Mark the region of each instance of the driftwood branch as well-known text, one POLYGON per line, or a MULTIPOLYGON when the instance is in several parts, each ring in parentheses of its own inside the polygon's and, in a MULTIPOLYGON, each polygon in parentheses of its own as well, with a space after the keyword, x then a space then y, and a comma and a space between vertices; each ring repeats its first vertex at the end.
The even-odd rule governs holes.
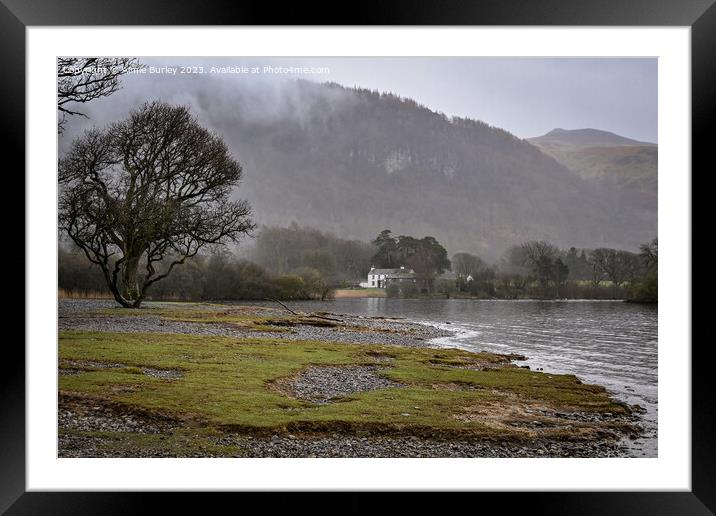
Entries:
POLYGON ((308 317, 312 318, 316 318, 325 320, 338 322, 343 323, 344 321, 340 319, 329 317, 323 316, 314 312, 308 315, 308 317))
POLYGON ((277 299, 273 298, 266 298, 267 300, 272 301, 277 303, 292 314, 296 316, 311 319, 318 319, 335 322, 341 323, 345 322, 343 320, 335 318, 323 316, 314 312, 307 314, 303 314, 295 312, 283 303, 277 299))
POLYGON ((282 306, 284 308, 292 314, 297 316, 301 315, 291 309, 283 303, 277 299, 273 298, 267 298, 267 300, 275 302, 282 306))

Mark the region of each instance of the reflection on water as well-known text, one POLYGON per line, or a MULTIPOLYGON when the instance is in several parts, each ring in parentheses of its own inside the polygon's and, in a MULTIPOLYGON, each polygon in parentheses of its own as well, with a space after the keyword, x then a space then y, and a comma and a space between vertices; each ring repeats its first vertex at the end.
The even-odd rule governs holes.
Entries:
POLYGON ((522 301, 478 300, 411 300, 368 298, 299 303, 302 309, 405 318, 431 324, 457 332, 455 336, 436 339, 435 344, 475 351, 485 350, 501 353, 519 353, 530 357, 526 364, 533 369, 542 368, 546 371, 575 374, 586 382, 604 385, 618 398, 630 404, 639 404, 648 411, 643 415, 647 436, 630 445, 635 456, 657 456, 657 307, 603 301, 522 301))

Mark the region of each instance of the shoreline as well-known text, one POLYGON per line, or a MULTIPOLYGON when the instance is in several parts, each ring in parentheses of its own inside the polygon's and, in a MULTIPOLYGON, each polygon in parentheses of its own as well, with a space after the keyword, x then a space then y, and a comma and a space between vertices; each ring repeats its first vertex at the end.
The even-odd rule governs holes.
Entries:
MULTIPOLYGON (((641 446, 645 445, 656 453, 658 445, 657 437, 658 425, 654 414, 654 421, 650 421, 647 417, 649 401, 638 399, 640 405, 630 401, 635 395, 633 389, 629 389, 621 391, 614 386, 606 385, 606 391, 613 397, 631 408, 639 417, 638 421, 643 431, 636 439, 622 439, 623 445, 636 453, 643 450, 641 446), (649 441, 653 438, 653 443, 649 441)), ((459 341, 475 337, 480 333, 473 330, 456 331, 452 323, 438 323, 427 321, 419 321, 422 323, 444 331, 452 331, 452 336, 438 337, 431 339, 433 344, 442 348, 454 347, 468 351, 474 351, 471 345, 458 344, 459 341), (449 342, 440 342, 452 338, 456 340, 449 342)), ((531 356, 526 356, 526 362, 536 362, 535 358, 531 356)), ((565 374, 571 374, 569 371, 545 370, 565 374)), ((596 383, 601 385, 600 379, 592 380, 596 383)), ((543 372, 543 367, 535 369, 543 372)), ((489 349, 483 351, 491 352, 489 349)))
MULTIPOLYGON (((632 304, 657 305, 657 302, 640 301, 624 298, 501 298, 495 297, 491 298, 462 296, 427 295, 414 297, 388 297, 384 291, 378 292, 363 292, 357 289, 336 289, 336 295, 322 300, 312 299, 284 299, 280 301, 287 303, 303 303, 341 301, 353 299, 379 299, 409 301, 454 300, 466 301, 507 302, 623 302, 632 304)), ((154 299, 150 298, 145 302, 150 303, 220 304, 227 304, 232 305, 270 303, 275 302, 258 299, 203 299, 196 300, 188 299, 166 298, 154 299)), ((58 300, 69 301, 104 301, 115 303, 111 295, 104 293, 96 292, 84 294, 79 293, 73 294, 64 293, 58 296, 58 300)), ((379 290, 377 289, 365 289, 369 290, 379 290)))
MULTIPOLYGON (((413 301, 447 300, 484 301, 494 302, 498 301, 513 302, 627 302, 637 304, 657 304, 652 303, 633 301, 626 298, 497 298, 475 297, 456 295, 451 294, 449 297, 437 294, 412 297, 389 297, 386 295, 374 295, 371 291, 364 294, 359 290, 343 289, 337 289, 337 294, 333 298, 322 300, 328 302, 335 300, 358 299, 385 299, 390 300, 413 301), (356 295, 345 295, 346 292, 356 292, 356 295)), ((292 302, 298 303, 305 302, 311 302, 311 300, 297 300, 292 302)), ((245 301, 224 301, 230 303, 241 303, 245 301)))
MULTIPOLYGON (((211 430, 202 422, 197 428, 167 412, 145 413, 122 397, 111 394, 78 396, 83 377, 106 374, 120 379, 119 372, 137 367, 130 364, 111 364, 115 369, 101 369, 108 363, 100 361, 69 361, 61 343, 60 369, 71 373, 61 375, 60 456, 266 456, 289 457, 302 456, 379 457, 401 456, 468 457, 572 457, 629 456, 620 439, 637 431, 638 420, 626 404, 622 414, 605 415, 537 409, 529 416, 513 402, 501 406, 514 412, 516 426, 504 425, 504 416, 491 413, 486 423, 497 425, 488 432, 475 422, 485 419, 481 413, 470 414, 466 424, 476 436, 462 435, 457 424, 418 432, 420 425, 407 427, 403 436, 393 422, 378 427, 360 419, 348 426, 323 423, 289 424, 284 432, 268 430, 266 435, 238 426, 211 430), (592 438, 580 437, 579 432, 596 432, 592 438), (137 435, 143 444, 137 449, 137 435), (168 423, 155 424, 155 419, 168 423)), ((340 348, 329 347, 330 351, 375 347, 377 355, 365 354, 375 366, 342 366, 341 375, 350 370, 353 377, 336 376, 336 371, 310 366, 318 373, 293 380, 291 396, 296 396, 297 384, 310 393, 319 388, 353 398, 345 385, 370 387, 368 394, 381 393, 385 383, 373 389, 371 382, 382 382, 396 358, 390 356, 392 347, 399 351, 400 360, 416 360, 414 355, 443 349, 434 345, 434 339, 454 337, 456 332, 421 322, 402 319, 326 313, 305 321, 287 321, 287 311, 258 306, 156 303, 133 313, 113 307, 111 303, 95 301, 60 301, 60 337, 81 340, 85 334, 96 341, 98 336, 123 335, 130 343, 133 335, 159 340, 161 336, 183 335, 187 339, 257 339, 262 342, 276 337, 282 342, 315 347, 322 353, 319 343, 336 343, 340 348), (245 309, 260 323, 216 322, 227 309, 240 313, 245 309), (200 307, 195 314, 189 313, 188 306, 200 307)), ((507 374, 519 367, 512 356, 447 351, 434 374, 469 379, 469 370, 493 370, 507 374), (495 360, 487 366, 462 365, 461 360, 495 360)), ((303 406, 335 407, 330 395, 327 404, 315 405, 315 400, 302 401, 295 410, 309 410, 303 406)), ((402 377, 394 377, 398 394, 410 385, 402 377)), ((558 375, 530 373, 530 382, 558 375)), ((182 380, 159 378, 159 387, 182 380)), ((144 367, 154 374, 171 371, 144 367)), ((72 352, 80 356, 83 347, 72 352)), ((359 365, 365 358, 353 361, 359 365)), ((530 401, 528 406, 541 406, 530 401)))

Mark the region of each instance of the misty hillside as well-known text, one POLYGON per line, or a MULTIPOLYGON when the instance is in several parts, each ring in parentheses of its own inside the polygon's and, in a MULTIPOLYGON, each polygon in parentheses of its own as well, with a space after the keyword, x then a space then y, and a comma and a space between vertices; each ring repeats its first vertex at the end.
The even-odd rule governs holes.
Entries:
POLYGON ((619 136, 612 133, 590 129, 569 131, 556 129, 543 136, 528 140, 554 158, 580 177, 607 190, 618 199, 619 205, 632 205, 639 215, 655 219, 657 215, 658 169, 658 148, 655 144, 640 142, 619 136))
MULTIPOLYGON (((656 236, 656 200, 634 205, 597 181, 587 180, 534 145, 503 130, 473 120, 452 119, 394 95, 299 80, 267 81, 260 86, 239 81, 216 81, 210 84, 195 78, 155 83, 155 91, 119 94, 91 107, 91 123, 100 124, 122 117, 138 103, 160 97, 168 102, 188 104, 203 124, 220 134, 244 167, 244 180, 236 194, 251 201, 258 224, 288 226, 292 222, 332 232, 343 238, 369 240, 388 227, 395 233, 436 237, 452 253, 460 251, 475 252, 488 259, 496 258, 510 245, 533 239, 547 239, 561 246, 591 247, 608 246, 632 249, 656 236)), ((63 146, 84 121, 78 119, 63 138, 63 146)))
POLYGON ((280 97, 280 110, 276 110, 275 92, 235 91, 236 99, 232 112, 214 113, 210 120, 236 150, 246 169, 244 189, 261 223, 285 225, 293 221, 351 238, 372 239, 382 228, 391 228, 396 234, 431 235, 444 242, 451 252, 467 250, 495 257, 508 246, 529 239, 549 239, 559 244, 590 247, 608 245, 632 248, 656 234, 656 219, 645 218, 633 206, 620 204, 598 186, 583 180, 536 147, 500 129, 476 121, 460 119, 451 120, 413 102, 390 95, 295 80, 290 93, 280 97), (267 116, 256 116, 257 107, 265 105, 267 116))

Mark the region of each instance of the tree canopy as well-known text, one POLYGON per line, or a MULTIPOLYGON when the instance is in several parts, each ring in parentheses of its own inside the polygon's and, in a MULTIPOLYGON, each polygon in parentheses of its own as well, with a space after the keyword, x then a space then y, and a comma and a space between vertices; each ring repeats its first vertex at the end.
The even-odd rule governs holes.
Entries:
POLYGON ((59 226, 84 252, 88 259, 100 267, 110 290, 119 303, 128 307, 139 307, 148 288, 168 275, 174 268, 206 246, 234 241, 254 227, 250 218, 251 210, 247 201, 230 201, 230 194, 242 176, 242 167, 231 155, 222 139, 199 125, 186 107, 154 102, 144 104, 126 119, 102 129, 92 129, 74 141, 69 151, 59 162, 60 201, 59 226), (154 267, 169 258, 167 267, 160 271, 154 267), (138 272, 141 261, 146 271, 141 277, 138 272))
POLYGON ((419 275, 436 275, 450 269, 451 265, 446 249, 432 236, 427 236, 420 239, 404 235, 393 237, 391 231, 386 229, 381 232, 373 242, 377 248, 377 252, 372 259, 375 266, 385 268, 395 268, 401 266, 412 269, 419 275))
POLYGON ((633 253, 622 250, 607 248, 599 248, 591 251, 590 258, 597 270, 609 279, 616 288, 628 281, 632 281, 638 276, 640 269, 639 256, 633 253))

